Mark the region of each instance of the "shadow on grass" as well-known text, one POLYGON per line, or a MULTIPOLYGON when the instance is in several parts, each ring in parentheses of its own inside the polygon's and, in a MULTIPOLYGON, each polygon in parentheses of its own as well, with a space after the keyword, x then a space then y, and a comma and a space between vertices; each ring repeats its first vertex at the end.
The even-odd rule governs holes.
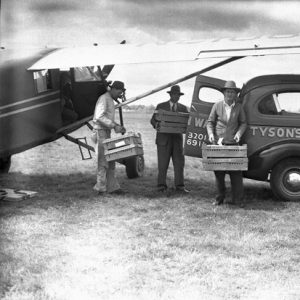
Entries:
MULTIPOLYGON (((93 203, 99 201, 99 197, 92 188, 95 183, 95 174, 78 172, 66 175, 64 174, 35 174, 11 173, 0 176, 0 187, 21 190, 25 190, 36 191, 38 194, 33 198, 17 202, 0 201, 0 206, 2 213, 5 207, 20 208, 30 206, 45 209, 52 207, 68 207, 74 205, 74 203, 82 201, 93 203)), ((186 178, 186 185, 191 193, 184 195, 175 192, 173 185, 173 177, 168 178, 168 183, 171 187, 168 194, 156 191, 157 169, 153 167, 147 168, 143 177, 132 179, 128 179, 124 170, 119 168, 116 175, 122 188, 126 191, 126 195, 108 195, 105 201, 112 197, 115 198, 129 198, 133 201, 159 199, 177 199, 179 198, 188 203, 199 203, 200 206, 203 203, 210 205, 215 196, 215 184, 213 176, 206 176, 194 178, 186 178)), ((245 184, 245 201, 247 205, 245 209, 270 210, 284 209, 288 203, 276 201, 272 198, 272 193, 269 187, 265 184, 247 181, 245 184)))

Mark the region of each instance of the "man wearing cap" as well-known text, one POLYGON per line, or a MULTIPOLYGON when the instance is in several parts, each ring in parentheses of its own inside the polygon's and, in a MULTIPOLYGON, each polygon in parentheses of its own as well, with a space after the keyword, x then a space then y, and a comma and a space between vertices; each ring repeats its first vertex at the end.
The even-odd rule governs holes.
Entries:
POLYGON ((114 81, 109 90, 104 94, 100 96, 96 104, 94 113, 93 122, 93 134, 95 138, 94 141, 96 143, 95 147, 97 158, 97 181, 93 189, 100 193, 104 193, 106 192, 111 193, 116 192, 120 192, 120 186, 115 176, 115 162, 107 162, 105 158, 104 153, 103 140, 111 137, 111 130, 114 129, 116 133, 125 133, 126 131, 124 127, 120 125, 115 122, 115 107, 114 100, 117 100, 125 91, 124 83, 120 81, 114 81))
MULTIPOLYGON (((241 104, 237 101, 240 90, 236 85, 234 81, 226 81, 222 91, 224 95, 224 100, 216 103, 213 106, 207 122, 207 129, 209 140, 212 144, 234 145, 238 145, 244 132, 245 132, 247 126, 245 113, 241 104)), ((225 188, 225 174, 229 172, 232 192, 232 201, 227 202, 231 204, 239 204, 240 206, 244 206, 243 199, 243 178, 242 171, 215 171, 216 184, 217 190, 217 196, 214 205, 220 205, 224 203, 226 186, 225 188)))
MULTIPOLYGON (((184 164, 185 162, 183 152, 183 139, 182 134, 178 133, 165 133, 157 132, 156 137, 157 152, 158 162, 158 176, 157 183, 159 191, 167 191, 166 177, 171 156, 174 168, 174 181, 176 190, 184 193, 188 193, 188 190, 185 189, 184 182, 184 164)), ((180 91, 180 87, 177 85, 173 85, 168 93, 170 94, 170 98, 168 101, 161 103, 157 105, 156 110, 160 110, 189 113, 185 105, 178 103, 180 96, 185 95, 180 91)), ((156 130, 159 123, 155 117, 155 112, 150 120, 152 125, 156 130)))

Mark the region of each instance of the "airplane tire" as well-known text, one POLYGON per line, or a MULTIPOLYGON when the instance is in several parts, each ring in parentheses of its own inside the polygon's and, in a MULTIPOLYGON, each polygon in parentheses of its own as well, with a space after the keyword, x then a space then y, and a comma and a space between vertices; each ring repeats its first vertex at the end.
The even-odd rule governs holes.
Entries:
POLYGON ((1 157, 0 160, 0 173, 8 173, 9 170, 11 165, 11 156, 7 156, 9 157, 1 157))
POLYGON ((278 200, 291 201, 300 201, 300 158, 290 158, 281 161, 274 167, 271 173, 270 183, 272 191, 278 200))
POLYGON ((143 155, 138 155, 140 156, 129 157, 131 158, 126 159, 125 164, 127 177, 131 179, 134 178, 143 176, 145 164, 144 166, 144 159, 143 155))

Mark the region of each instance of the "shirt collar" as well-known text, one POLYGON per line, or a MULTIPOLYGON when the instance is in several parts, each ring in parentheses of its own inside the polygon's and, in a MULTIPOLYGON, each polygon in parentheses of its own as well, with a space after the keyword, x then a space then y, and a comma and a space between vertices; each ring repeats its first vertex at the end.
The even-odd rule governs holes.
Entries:
POLYGON ((228 105, 225 101, 224 99, 223 101, 225 108, 229 108, 232 109, 235 105, 235 101, 230 105, 228 105))

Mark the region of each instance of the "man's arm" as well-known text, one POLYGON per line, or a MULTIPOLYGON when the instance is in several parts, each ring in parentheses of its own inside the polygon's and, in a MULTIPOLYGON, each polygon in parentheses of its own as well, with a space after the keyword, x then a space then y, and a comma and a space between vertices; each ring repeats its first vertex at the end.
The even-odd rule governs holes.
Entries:
POLYGON ((217 118, 217 111, 216 113, 217 108, 217 104, 215 103, 213 106, 207 121, 207 127, 206 125, 208 135, 209 137, 209 141, 212 142, 213 142, 214 138, 215 127, 217 118))
MULTIPOLYGON (((158 121, 156 119, 156 113, 154 112, 150 121, 150 122, 154 129, 158 128, 157 127, 158 121)), ((159 105, 157 105, 157 108, 156 106, 155 111, 157 111, 159 107, 159 105)))
POLYGON ((116 123, 107 117, 107 112, 106 114, 107 107, 106 98, 102 97, 100 97, 97 103, 95 108, 95 112, 94 116, 93 121, 107 128, 112 129, 117 125, 116 123))
POLYGON ((240 139, 241 138, 245 131, 247 127, 247 123, 246 116, 245 112, 242 106, 241 105, 240 110, 238 118, 239 125, 236 135, 238 135, 240 139))

